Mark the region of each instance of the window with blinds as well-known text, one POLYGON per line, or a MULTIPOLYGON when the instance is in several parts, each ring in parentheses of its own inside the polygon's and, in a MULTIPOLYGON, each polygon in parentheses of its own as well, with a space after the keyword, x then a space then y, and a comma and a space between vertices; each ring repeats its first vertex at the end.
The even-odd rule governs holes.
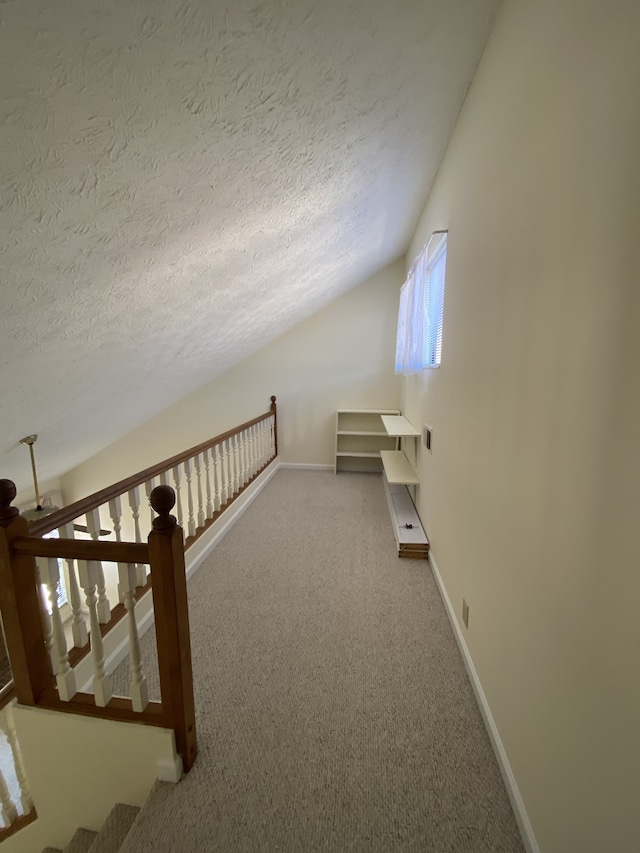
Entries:
POLYGON ((396 372, 408 375, 430 367, 438 367, 441 362, 447 247, 447 231, 434 232, 426 245, 416 259, 401 290, 398 322, 396 356, 396 372))
POLYGON ((441 362, 444 298, 447 240, 445 234, 438 244, 432 256, 427 259, 427 271, 424 301, 425 319, 424 332, 423 367, 430 367, 439 366, 441 362))

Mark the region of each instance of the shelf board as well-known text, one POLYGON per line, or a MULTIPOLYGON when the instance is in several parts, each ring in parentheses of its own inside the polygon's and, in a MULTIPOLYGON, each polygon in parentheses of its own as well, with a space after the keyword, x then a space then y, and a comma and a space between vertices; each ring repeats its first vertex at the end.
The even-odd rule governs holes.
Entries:
POLYGON ((398 415, 382 415, 381 419, 389 436, 396 437, 418 437, 421 433, 414 427, 410 423, 404 416, 398 415))
POLYGON ((337 430, 337 435, 345 435, 366 436, 385 437, 389 437, 389 435, 386 431, 358 430, 337 430))
POLYGON ((403 451, 399 451, 381 450, 380 455, 389 484, 415 485, 419 484, 419 479, 403 451))
POLYGON ((373 451, 369 452, 359 451, 338 451, 336 454, 337 457, 352 457, 375 458, 381 458, 381 451, 373 451))

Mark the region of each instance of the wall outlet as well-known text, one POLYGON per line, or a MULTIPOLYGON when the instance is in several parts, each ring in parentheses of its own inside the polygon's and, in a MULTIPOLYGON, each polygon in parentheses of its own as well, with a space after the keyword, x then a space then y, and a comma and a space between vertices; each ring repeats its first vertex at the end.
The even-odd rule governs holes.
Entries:
POLYGON ((462 613, 462 617, 465 628, 468 628, 469 620, 469 607, 466 601, 463 598, 462 613))
POLYGON ((423 444, 430 453, 432 450, 432 428, 425 424, 423 427, 423 444))

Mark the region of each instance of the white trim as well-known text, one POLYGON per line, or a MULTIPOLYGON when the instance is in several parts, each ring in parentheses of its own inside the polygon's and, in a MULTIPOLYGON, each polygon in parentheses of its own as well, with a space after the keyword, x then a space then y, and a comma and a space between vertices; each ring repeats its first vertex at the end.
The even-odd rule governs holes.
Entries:
POLYGON ((176 753, 172 760, 164 759, 159 759, 156 764, 157 774, 157 779, 160 781, 177 784, 183 776, 183 763, 181 757, 176 753))
POLYGON ((527 853, 541 853, 538 845, 520 792, 497 727, 465 640, 443 581, 432 554, 428 559, 443 601, 472 686, 507 790, 527 853))
POLYGON ((277 458, 269 466, 234 502, 212 526, 191 547, 185 554, 186 560, 186 574, 188 580, 219 542, 246 510, 283 464, 277 458))
MULTIPOLYGON (((281 462, 279 467, 283 468, 296 469, 323 470, 334 471, 334 464, 307 463, 281 462)), ((380 435, 384 435, 384 433, 379 433, 380 435)))

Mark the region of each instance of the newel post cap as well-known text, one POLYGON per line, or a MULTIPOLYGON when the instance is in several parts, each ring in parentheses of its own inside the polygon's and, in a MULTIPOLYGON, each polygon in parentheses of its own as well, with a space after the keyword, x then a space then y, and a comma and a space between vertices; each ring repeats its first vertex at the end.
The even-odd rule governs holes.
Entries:
POLYGON ((0 479, 0 526, 4 527, 8 526, 13 519, 19 515, 19 509, 10 505, 17 495, 17 490, 14 482, 8 479, 0 479))
POLYGON ((176 501, 174 489, 167 485, 160 485, 153 489, 150 495, 150 504, 157 514, 152 523, 153 530, 173 530, 177 524, 176 518, 170 512, 176 501))

